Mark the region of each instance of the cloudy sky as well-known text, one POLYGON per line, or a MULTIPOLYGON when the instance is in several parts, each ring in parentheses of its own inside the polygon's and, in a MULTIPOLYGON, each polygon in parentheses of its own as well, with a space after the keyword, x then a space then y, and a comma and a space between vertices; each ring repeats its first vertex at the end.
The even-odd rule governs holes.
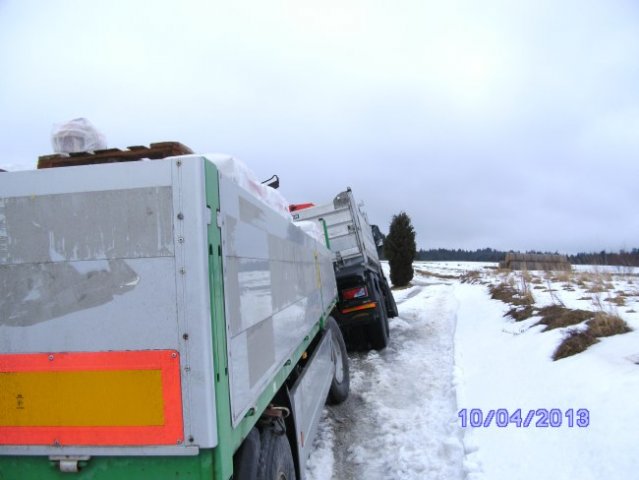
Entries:
POLYGON ((106 1, 0 0, 0 166, 11 170, 33 168, 38 156, 51 152, 50 136, 53 124, 81 116, 89 118, 106 136, 110 148, 176 139, 199 152, 225 152, 242 159, 262 178, 279 173, 282 193, 292 202, 326 202, 349 185, 364 204, 371 220, 386 232, 392 215, 404 209, 412 218, 420 248, 481 248, 558 250, 568 252, 639 247, 639 4, 636 0, 336 1, 106 1))

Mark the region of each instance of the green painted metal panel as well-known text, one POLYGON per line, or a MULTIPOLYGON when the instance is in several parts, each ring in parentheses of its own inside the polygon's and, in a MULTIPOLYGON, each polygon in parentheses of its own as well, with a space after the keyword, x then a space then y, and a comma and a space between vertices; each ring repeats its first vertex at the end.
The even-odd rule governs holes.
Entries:
POLYGON ((212 220, 208 228, 209 256, 209 272, 211 292, 211 306, 214 360, 215 390, 218 436, 218 445, 214 452, 214 470, 216 479, 230 479, 233 473, 233 454, 236 449, 236 437, 231 424, 231 411, 226 336, 226 326, 224 306, 224 294, 221 249, 221 231, 217 224, 217 216, 220 208, 219 191, 219 175, 215 165, 205 160, 206 202, 212 213, 212 220))
POLYGON ((44 457, 0 456, 0 480, 133 480, 161 480, 165 479, 198 480, 213 480, 213 450, 202 450, 198 456, 187 456, 177 457, 173 456, 159 457, 152 456, 142 457, 93 457, 87 462, 80 462, 81 470, 77 473, 61 473, 57 464, 44 457))

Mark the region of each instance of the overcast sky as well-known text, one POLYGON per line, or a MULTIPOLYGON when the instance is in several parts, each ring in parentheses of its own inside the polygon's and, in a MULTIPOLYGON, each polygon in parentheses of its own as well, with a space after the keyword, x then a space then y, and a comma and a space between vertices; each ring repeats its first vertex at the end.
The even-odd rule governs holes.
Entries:
POLYGON ((276 172, 281 178, 281 192, 292 202, 326 203, 348 185, 365 205, 371 221, 387 231, 392 215, 404 210, 413 218, 419 248, 464 248, 535 249, 568 252, 639 248, 639 3, 635 0, 372 1, 106 1, 0 0, 0 165, 12 170, 34 168, 38 155, 51 153, 50 135, 53 124, 81 116, 90 119, 105 135, 110 148, 176 139, 198 152, 224 152, 239 157, 263 179, 276 172))

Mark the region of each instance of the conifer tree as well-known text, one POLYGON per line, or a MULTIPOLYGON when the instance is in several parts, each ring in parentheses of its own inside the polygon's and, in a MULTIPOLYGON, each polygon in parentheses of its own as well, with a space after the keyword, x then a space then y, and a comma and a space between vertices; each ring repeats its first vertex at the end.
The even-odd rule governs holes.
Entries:
POLYGON ((413 273, 412 263, 415 258, 416 253, 415 232, 409 216, 405 212, 401 212, 393 217, 390 226, 389 231, 384 244, 384 253, 390 264, 390 276, 392 284, 396 286, 407 286, 413 277, 413 273))

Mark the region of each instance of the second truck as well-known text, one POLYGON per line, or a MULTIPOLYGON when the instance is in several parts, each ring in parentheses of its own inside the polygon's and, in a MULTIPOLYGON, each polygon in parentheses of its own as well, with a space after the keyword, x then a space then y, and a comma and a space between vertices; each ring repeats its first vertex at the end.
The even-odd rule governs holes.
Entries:
POLYGON ((398 315, 397 307, 382 269, 373 232, 363 209, 357 204, 350 188, 336 195, 332 202, 321 205, 305 204, 292 206, 292 214, 295 221, 318 221, 326 233, 328 245, 333 254, 333 262, 338 290, 338 303, 333 313, 350 344, 360 345, 366 343, 378 350, 385 349, 389 340, 389 330, 388 319, 398 315))

